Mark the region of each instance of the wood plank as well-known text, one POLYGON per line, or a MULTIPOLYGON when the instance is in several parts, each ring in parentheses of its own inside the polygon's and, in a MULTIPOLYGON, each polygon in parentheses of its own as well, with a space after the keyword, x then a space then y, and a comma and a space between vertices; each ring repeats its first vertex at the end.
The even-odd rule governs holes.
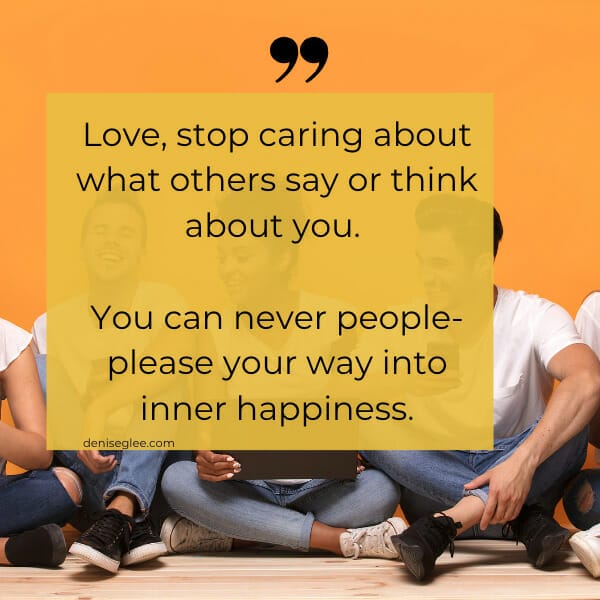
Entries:
POLYGON ((1 600, 44 598, 71 600, 98 600, 171 598, 176 599, 216 598, 221 599, 287 599, 392 598, 432 600, 507 599, 519 598, 537 600, 600 600, 600 582, 592 579, 566 546, 551 569, 543 571, 537 570, 527 563, 523 546, 506 541, 458 541, 454 559, 446 552, 438 561, 436 578, 431 583, 419 584, 413 581, 400 562, 371 559, 349 560, 326 555, 308 555, 289 552, 239 552, 223 554, 169 556, 153 562, 122 570, 114 577, 71 557, 57 570, 3 567, 0 572, 0 596, 1 600))

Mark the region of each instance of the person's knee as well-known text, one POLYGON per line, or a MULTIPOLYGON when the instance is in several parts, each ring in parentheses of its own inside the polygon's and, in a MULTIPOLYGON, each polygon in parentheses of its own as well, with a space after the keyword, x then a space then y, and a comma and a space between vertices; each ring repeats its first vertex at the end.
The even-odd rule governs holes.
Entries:
POLYGON ((580 488, 577 492, 575 500, 578 510, 584 514, 588 513, 593 508, 594 500, 594 491, 589 481, 585 480, 582 484, 580 488))
POLYGON ((569 497, 570 503, 576 510, 579 514, 586 514, 593 510, 596 493, 593 486, 590 471, 584 470, 572 481, 567 490, 565 496, 569 497))
POLYGON ((411 473, 415 466, 419 462, 415 452, 375 450, 377 451, 361 451, 360 453, 370 465, 388 475, 392 479, 401 482, 405 473, 411 473))
POLYGON ((337 527, 343 527, 352 528, 368 526, 385 520, 393 516, 398 506, 400 495, 400 487, 382 472, 375 469, 368 469, 359 475, 355 483, 345 483, 341 485, 358 485, 353 495, 353 509, 345 514, 341 514, 328 516, 326 524, 337 527))
POLYGON ((72 471, 64 467, 54 467, 53 472, 75 505, 80 505, 81 503, 83 494, 81 481, 77 475, 72 471))
POLYGON ((370 464, 377 468, 382 469, 382 466, 389 465, 392 460, 393 462, 394 456, 393 451, 383 451, 361 451, 360 453, 366 460, 370 464))
POLYGON ((564 505, 567 515, 573 524, 578 528, 585 529, 594 524, 600 519, 600 502, 597 500, 600 493, 600 474, 595 471, 585 470, 580 473, 570 484, 565 493, 564 498, 564 505))
POLYGON ((369 469, 362 474, 369 478, 369 497, 373 498, 374 507, 379 513, 382 521, 395 513, 400 501, 401 493, 401 487, 383 472, 376 469, 369 469))
POLYGON ((196 473, 195 464, 190 461, 181 461, 170 465, 165 471, 162 477, 161 483, 161 487, 164 497, 171 506, 178 503, 178 499, 182 493, 189 485, 196 473))

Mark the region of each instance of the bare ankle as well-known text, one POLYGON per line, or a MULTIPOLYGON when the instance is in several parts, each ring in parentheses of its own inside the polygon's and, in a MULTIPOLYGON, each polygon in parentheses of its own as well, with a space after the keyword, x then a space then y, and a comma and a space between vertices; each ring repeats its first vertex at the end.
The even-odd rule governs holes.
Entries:
POLYGON ((124 492, 120 492, 115 495, 109 503, 107 509, 117 510, 119 512, 129 517, 134 517, 138 507, 137 501, 133 495, 124 492))

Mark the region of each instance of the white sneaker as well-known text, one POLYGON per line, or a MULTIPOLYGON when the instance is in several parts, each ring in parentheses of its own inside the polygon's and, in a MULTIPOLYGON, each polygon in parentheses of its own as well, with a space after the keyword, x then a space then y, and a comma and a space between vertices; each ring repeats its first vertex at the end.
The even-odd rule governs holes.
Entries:
POLYGON ((361 557, 369 557, 378 558, 395 559, 399 557, 399 554, 391 541, 390 537, 401 533, 408 527, 402 518, 397 517, 393 517, 377 525, 354 529, 350 529, 340 535, 340 546, 343 556, 355 559, 361 557))
POLYGON ((210 530, 187 519, 176 514, 166 517, 161 528, 160 537, 166 546, 169 553, 214 552, 230 551, 232 546, 233 539, 232 538, 210 530))
POLYGON ((600 577, 600 523, 591 528, 574 534, 569 540, 570 545, 581 562, 594 578, 600 577))

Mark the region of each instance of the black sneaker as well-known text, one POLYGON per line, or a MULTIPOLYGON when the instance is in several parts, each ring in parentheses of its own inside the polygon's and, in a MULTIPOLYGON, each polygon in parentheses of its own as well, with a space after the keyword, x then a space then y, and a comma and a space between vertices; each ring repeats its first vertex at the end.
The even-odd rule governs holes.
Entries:
POLYGON ((548 564, 562 545, 570 537, 570 531, 560 526, 550 515, 537 505, 524 506, 517 518, 507 524, 513 532, 517 543, 520 541, 526 546, 528 559, 535 567, 540 568, 548 564))
POLYGON ((115 573, 119 567, 122 555, 128 551, 133 520, 127 516, 114 509, 109 509, 102 514, 99 519, 74 542, 70 548, 70 553, 108 571, 115 573))
POLYGON ((134 522, 129 545, 129 549, 122 557, 121 563, 123 566, 132 565, 157 558, 167 554, 167 548, 159 536, 154 533, 149 518, 146 518, 143 522, 134 522))
POLYGON ((31 530, 9 536, 5 545, 5 555, 11 565, 19 566, 56 567, 64 562, 67 552, 64 536, 60 527, 55 524, 47 524, 31 530))
POLYGON ((401 534, 392 536, 391 540, 411 574, 419 581, 431 577, 436 560, 449 545, 452 557, 454 552, 454 546, 453 541, 456 536, 458 528, 462 527, 461 523, 454 522, 452 518, 442 515, 437 517, 427 516, 419 519, 401 534))

